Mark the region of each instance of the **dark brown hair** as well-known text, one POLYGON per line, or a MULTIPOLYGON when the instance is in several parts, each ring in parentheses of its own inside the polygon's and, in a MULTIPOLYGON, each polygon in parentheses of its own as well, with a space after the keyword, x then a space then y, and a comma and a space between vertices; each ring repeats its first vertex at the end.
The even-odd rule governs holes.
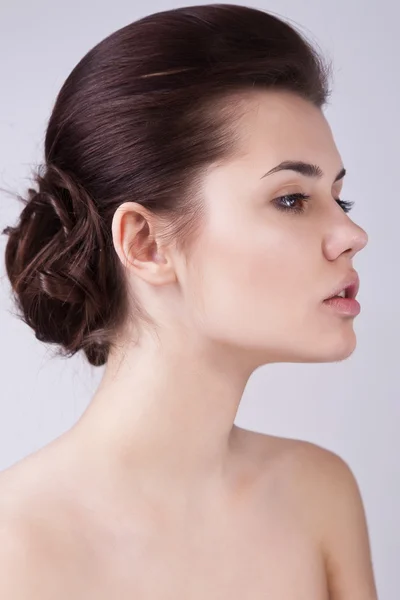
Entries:
POLYGON ((224 4, 208 4, 165 11, 146 16, 114 32, 90 50, 73 69, 58 94, 46 129, 44 161, 33 175, 35 186, 28 189, 23 208, 16 226, 6 228, 3 233, 9 235, 5 255, 6 269, 22 320, 32 327, 38 340, 58 345, 62 355, 71 356, 82 348, 92 366, 105 364, 116 333, 131 312, 124 268, 113 247, 111 225, 116 208, 125 201, 136 201, 165 221, 165 236, 186 250, 201 225, 201 200, 197 192, 199 179, 208 165, 228 158, 235 150, 234 125, 240 98, 256 90, 280 89, 294 92, 320 108, 328 101, 331 63, 325 61, 306 38, 290 25, 272 14, 244 6, 224 4))

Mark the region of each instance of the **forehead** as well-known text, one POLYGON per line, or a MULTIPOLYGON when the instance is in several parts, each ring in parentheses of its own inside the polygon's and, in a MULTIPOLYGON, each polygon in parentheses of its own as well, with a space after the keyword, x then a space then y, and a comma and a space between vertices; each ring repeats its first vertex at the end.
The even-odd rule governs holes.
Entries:
POLYGON ((290 92, 269 90, 264 92, 257 92, 242 105, 243 111, 237 125, 241 154, 253 161, 261 160, 267 171, 269 162, 273 166, 283 160, 292 159, 299 159, 320 164, 326 159, 327 163, 338 165, 341 161, 329 124, 321 109, 315 106, 310 102, 290 92))

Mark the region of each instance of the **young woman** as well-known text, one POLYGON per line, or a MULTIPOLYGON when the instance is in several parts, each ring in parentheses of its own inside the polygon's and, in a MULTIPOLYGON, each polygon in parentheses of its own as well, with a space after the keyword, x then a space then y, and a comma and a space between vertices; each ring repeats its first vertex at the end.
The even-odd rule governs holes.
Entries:
POLYGON ((9 599, 228 600, 376 600, 366 519, 357 483, 348 465, 337 455, 314 444, 245 430, 233 424, 248 379, 259 366, 278 362, 326 362, 346 359, 355 349, 354 319, 361 310, 356 298, 359 282, 352 260, 367 243, 367 234, 349 218, 350 203, 340 197, 346 170, 322 109, 328 100, 330 67, 300 33, 272 14, 241 6, 211 4, 161 12, 141 19, 110 35, 86 54, 69 75, 57 97, 46 131, 44 160, 29 191, 17 226, 7 228, 6 268, 21 315, 41 341, 53 344, 69 357, 82 349, 91 365, 105 365, 103 378, 85 412, 74 426, 51 443, 3 471, 0 478, 0 596, 9 599))

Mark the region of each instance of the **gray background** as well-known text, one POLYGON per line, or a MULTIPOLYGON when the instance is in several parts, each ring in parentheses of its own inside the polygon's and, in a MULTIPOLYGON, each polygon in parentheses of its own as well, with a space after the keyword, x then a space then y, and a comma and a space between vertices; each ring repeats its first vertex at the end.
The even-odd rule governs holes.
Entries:
MULTIPOLYGON (((400 331, 398 250, 400 209, 399 192, 399 69, 400 45, 398 31, 400 12, 398 2, 371 0, 325 0, 274 0, 247 4, 275 12, 296 24, 333 59, 335 68, 331 106, 325 109, 347 172, 342 197, 356 202, 352 217, 370 234, 369 246, 354 260, 361 279, 360 299, 363 313, 355 320, 359 346, 351 358, 342 363, 319 365, 278 365, 261 367, 249 380, 236 421, 241 426, 268 433, 309 440, 336 452, 349 463, 359 483, 367 514, 376 579, 381 599, 397 600, 400 535, 399 397, 398 336, 400 331)), ((0 6, 0 186, 23 193, 27 185, 30 165, 41 161, 44 130, 55 96, 70 71, 86 52, 107 35, 144 14, 197 2, 176 3, 147 0, 145 9, 135 8, 133 1, 70 0, 67 7, 66 2, 14 0, 0 6)), ((6 237, 1 235, 0 292, 0 469, 7 467, 59 435, 78 419, 101 377, 102 370, 87 365, 82 358, 51 359, 49 349, 35 339, 32 331, 13 316, 3 259, 6 237)), ((13 224, 21 208, 11 196, 0 193, 0 228, 13 224)))

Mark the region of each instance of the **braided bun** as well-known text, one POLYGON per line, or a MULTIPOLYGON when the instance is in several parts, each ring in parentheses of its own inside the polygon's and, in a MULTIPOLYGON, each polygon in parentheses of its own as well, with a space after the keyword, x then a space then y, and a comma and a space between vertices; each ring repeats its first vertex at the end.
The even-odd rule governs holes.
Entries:
POLYGON ((5 256, 6 269, 22 319, 35 331, 36 338, 41 341, 61 345, 63 355, 71 356, 82 348, 92 365, 105 364, 109 348, 109 325, 112 320, 113 293, 115 287, 109 277, 114 271, 116 265, 110 266, 105 236, 101 219, 89 194, 69 175, 54 165, 48 165, 45 172, 36 174, 37 189, 28 188, 28 199, 22 199, 25 205, 20 215, 19 223, 14 227, 8 227, 2 232, 9 235, 5 256))

